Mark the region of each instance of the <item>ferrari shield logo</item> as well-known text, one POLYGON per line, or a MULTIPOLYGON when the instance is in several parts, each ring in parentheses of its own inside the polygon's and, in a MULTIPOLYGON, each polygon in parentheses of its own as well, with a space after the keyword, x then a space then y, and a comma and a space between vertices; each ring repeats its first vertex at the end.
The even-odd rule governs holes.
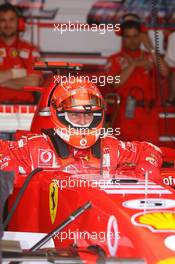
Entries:
POLYGON ((18 55, 18 51, 14 48, 13 47, 10 51, 10 56, 13 57, 17 57, 18 55))
POLYGON ((56 184, 53 182, 52 182, 49 187, 49 205, 50 213, 51 223, 54 224, 57 212, 58 200, 58 188, 57 184, 56 184))

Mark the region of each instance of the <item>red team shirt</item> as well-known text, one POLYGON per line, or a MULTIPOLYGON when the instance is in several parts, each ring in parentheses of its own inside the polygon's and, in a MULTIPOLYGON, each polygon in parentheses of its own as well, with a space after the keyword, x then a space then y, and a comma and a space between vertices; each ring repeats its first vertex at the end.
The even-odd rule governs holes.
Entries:
MULTIPOLYGON (((0 71, 4 71, 9 70, 13 68, 18 68, 16 69, 24 68, 27 70, 27 74, 29 75, 31 74, 40 75, 40 73, 32 69, 35 62, 40 56, 40 55, 36 47, 25 41, 19 39, 19 38, 12 44, 7 46, 1 38, 0 39, 0 71)), ((0 103, 8 102, 15 103, 20 103, 27 102, 31 103, 34 101, 33 94, 30 92, 25 91, 21 90, 19 91, 5 87, 1 87, 0 85, 0 103)))
MULTIPOLYGON (((148 70, 146 70, 142 67, 136 67, 135 69, 131 75, 128 79, 121 87, 117 88, 117 92, 123 99, 125 98, 131 93, 132 96, 136 97, 137 100, 142 100, 149 101, 154 100, 156 96, 155 87, 155 70, 154 63, 152 69, 148 70)), ((128 65, 128 61, 127 58, 128 56, 132 58, 138 58, 142 55, 140 53, 144 51, 138 51, 132 52, 124 50, 126 49, 121 49, 123 50, 117 54, 112 55, 110 59, 112 63, 112 74, 115 75, 120 75, 121 71, 125 69, 128 65)), ((144 53, 143 55, 145 59, 147 59, 152 60, 152 59, 149 53, 145 52, 144 53)))
MULTIPOLYGON (((120 139, 128 141, 138 140, 143 141, 150 141, 155 144, 158 144, 158 126, 155 125, 157 121, 158 117, 157 108, 153 107, 158 100, 156 91, 156 74, 155 65, 153 61, 152 67, 148 70, 143 67, 136 67, 126 82, 115 90, 120 97, 121 101, 119 111, 114 124, 114 127, 120 127, 120 139), (134 109, 134 114, 133 118, 128 118, 126 114, 127 110, 127 104, 129 95, 134 97, 137 101, 134 109), (147 133, 144 132, 147 131, 147 133)), ((152 60, 150 53, 144 52, 140 50, 133 52, 126 50, 123 48, 120 52, 111 56, 110 58, 112 66, 112 75, 120 75, 123 70, 128 66, 128 57, 133 58, 139 58, 141 55, 144 56, 145 60, 152 60)))

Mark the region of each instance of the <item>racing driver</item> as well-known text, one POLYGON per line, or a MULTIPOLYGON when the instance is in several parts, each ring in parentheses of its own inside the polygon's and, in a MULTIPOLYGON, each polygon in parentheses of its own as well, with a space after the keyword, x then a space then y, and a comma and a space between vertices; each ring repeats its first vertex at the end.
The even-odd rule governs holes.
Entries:
POLYGON ((123 166, 127 164, 134 164, 137 177, 143 178, 148 170, 151 179, 157 180, 160 176, 159 172, 162 162, 162 155, 159 148, 147 142, 125 142, 119 141, 116 137, 102 134, 101 132, 103 128, 105 109, 105 105, 104 100, 96 85, 91 82, 74 78, 74 81, 69 80, 68 82, 58 84, 53 90, 50 96, 50 105, 51 117, 53 124, 53 128, 43 130, 41 134, 35 134, 27 136, 17 141, 6 141, 0 140, 0 169, 5 170, 14 170, 16 175, 23 174, 27 174, 37 167, 46 168, 53 168, 72 173, 89 173, 95 169, 102 175, 106 177, 111 177, 117 170, 119 166, 123 166))

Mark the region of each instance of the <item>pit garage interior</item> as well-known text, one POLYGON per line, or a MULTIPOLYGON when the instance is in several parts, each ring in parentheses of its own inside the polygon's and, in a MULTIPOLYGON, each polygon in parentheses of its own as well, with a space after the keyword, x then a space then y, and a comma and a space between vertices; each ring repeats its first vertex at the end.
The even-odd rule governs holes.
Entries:
MULTIPOLYGON (((0 5, 7 4, 17 7, 23 28, 17 33, 19 37, 37 49, 37 58, 31 62, 30 67, 42 77, 37 85, 31 85, 30 81, 23 87, 15 91, 31 93, 33 101, 1 100, 1 89, 5 87, 1 81, 1 75, 5 71, 2 66, 8 51, 3 44, 3 33, 0 32, 0 203, 0 263, 124 263, 175 264, 175 103, 175 52, 174 48, 175 10, 175 1, 155 0, 18 0, 6 1, 0 0, 0 5), (60 169, 54 153, 41 144, 39 150, 32 144, 33 153, 39 151, 37 165, 32 164, 33 172, 27 173, 22 165, 18 167, 19 172, 7 169, 6 163, 11 164, 10 155, 5 156, 6 150, 3 143, 9 141, 8 150, 25 147, 27 137, 35 137, 43 133, 60 148, 65 163, 67 147, 62 143, 55 142, 50 131, 53 127, 52 115, 54 107, 52 97, 59 83, 70 78, 74 79, 82 77, 97 86, 104 99, 104 110, 103 128, 107 136, 116 137, 119 141, 118 154, 125 149, 125 156, 136 155, 136 158, 117 167, 114 175, 108 147, 103 150, 103 157, 100 156, 100 170, 88 167, 89 157, 85 155, 80 158, 84 165, 85 171, 71 173, 60 169), (153 166, 159 167, 157 148, 161 150, 161 163, 159 173, 150 170, 150 166, 144 167, 144 177, 139 178, 135 169, 135 161, 143 160, 142 153, 137 159, 137 142, 149 142, 144 148, 150 147, 154 150, 149 154, 141 147, 138 152, 143 150, 144 159, 153 166), (17 141, 16 145, 10 143, 17 141), (127 15, 132 17, 127 20, 127 15)), ((21 55, 26 60, 26 48, 19 48, 18 44, 9 50, 10 56, 15 58, 21 55)), ((74 168, 71 158, 65 166, 74 168)), ((98 154, 98 145, 94 144, 93 153, 98 154)), ((86 140, 81 139, 82 150, 86 140)), ((58 92, 60 100, 65 95, 58 92)), ((0 28, 4 22, 0 16, 0 28)), ((22 164, 29 163, 27 158, 22 164)))

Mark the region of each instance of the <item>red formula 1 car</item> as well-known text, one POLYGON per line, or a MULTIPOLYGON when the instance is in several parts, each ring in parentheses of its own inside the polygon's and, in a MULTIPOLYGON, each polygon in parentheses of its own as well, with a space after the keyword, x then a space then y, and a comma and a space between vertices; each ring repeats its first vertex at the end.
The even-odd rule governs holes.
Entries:
MULTIPOLYGON (((148 173, 145 180, 138 180, 132 169, 122 171, 111 179, 107 179, 95 171, 93 175, 72 175, 59 171, 37 169, 27 177, 19 176, 14 188, 14 192, 9 199, 9 214, 5 221, 4 225, 8 226, 8 230, 15 232, 46 233, 49 234, 36 243, 34 243, 28 252, 23 252, 18 255, 4 255, 4 259, 21 261, 34 259, 38 258, 42 263, 47 259, 55 263, 126 263, 171 264, 175 264, 175 191, 170 185, 175 185, 175 169, 162 169, 163 185, 161 186, 156 183, 149 181, 148 173), (52 238, 56 249, 46 249, 41 251, 41 247, 52 238)), ((49 104, 50 94, 53 87, 52 83, 43 94, 34 118, 31 129, 32 132, 40 132, 41 128, 52 127, 52 123, 50 119, 49 104)), ((16 134, 17 138, 26 133, 31 133, 22 131, 16 134)))
MULTIPOLYGON (((29 184, 21 199, 9 224, 9 230, 14 231, 45 233, 50 234, 32 247, 31 250, 36 252, 51 238, 53 238, 56 250, 64 249, 69 249, 69 257, 70 252, 81 259, 83 263, 98 263, 100 258, 104 260, 113 257, 117 258, 115 263, 137 263, 160 264, 171 264, 175 263, 175 190, 171 187, 164 187, 149 181, 147 176, 145 180, 139 180, 134 176, 133 171, 126 171, 121 173, 112 179, 106 179, 98 175, 66 175, 66 173, 51 170, 41 171, 37 170, 32 176, 29 184)), ((10 207, 13 205, 17 194, 21 190, 25 177, 19 178, 16 184, 14 193, 9 201, 10 207)), ((171 176, 175 176, 175 171, 162 170, 162 176, 167 179, 171 176)))

